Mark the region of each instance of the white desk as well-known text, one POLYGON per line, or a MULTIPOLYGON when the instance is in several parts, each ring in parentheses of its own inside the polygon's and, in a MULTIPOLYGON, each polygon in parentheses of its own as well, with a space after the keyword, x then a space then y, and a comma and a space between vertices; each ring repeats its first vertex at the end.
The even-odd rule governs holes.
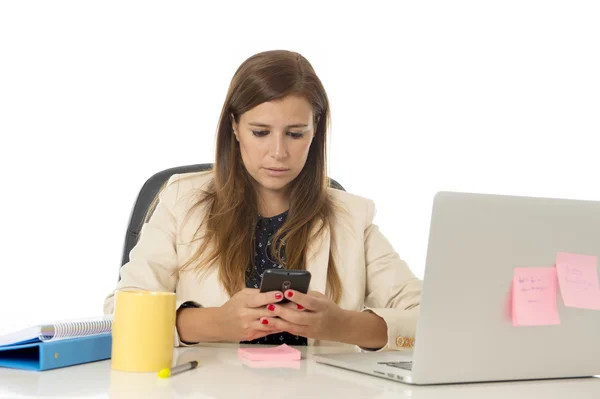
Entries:
POLYGON ((542 398, 547 399, 600 398, 600 378, 575 379, 430 386, 412 386, 315 363, 311 358, 313 353, 351 351, 352 347, 315 347, 303 348, 303 359, 297 368, 256 368, 239 360, 237 356, 237 345, 201 345, 196 347, 176 349, 174 363, 179 364, 198 358, 201 363, 199 368, 165 379, 159 379, 155 373, 141 374, 112 371, 109 360, 42 372, 28 372, 20 370, 0 369, 0 397, 57 397, 98 398, 102 397, 119 398, 228 398, 257 399, 358 398, 469 399, 542 398))

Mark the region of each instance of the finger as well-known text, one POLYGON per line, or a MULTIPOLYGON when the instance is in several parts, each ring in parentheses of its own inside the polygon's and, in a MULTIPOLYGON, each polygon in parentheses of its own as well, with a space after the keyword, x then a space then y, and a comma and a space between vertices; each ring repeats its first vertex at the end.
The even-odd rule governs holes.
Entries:
POLYGON ((295 310, 300 311, 304 311, 305 308, 301 305, 297 304, 293 302, 288 302, 284 303, 280 303, 279 306, 282 306, 286 308, 295 310))
MULTIPOLYGON (((264 317, 274 317, 273 312, 268 308, 275 305, 271 304, 266 306, 258 308, 249 308, 245 309, 244 313, 242 313, 244 319, 254 321, 258 320, 264 317)), ((281 304, 276 305, 278 306, 281 304)))
POLYGON ((323 310, 326 306, 326 302, 322 299, 324 298, 311 294, 313 293, 306 294, 293 290, 285 290, 285 296, 288 300, 293 302, 299 305, 308 310, 315 311, 323 310))
POLYGON ((308 327, 306 326, 298 325, 286 320, 279 318, 269 318, 268 321, 269 325, 273 327, 277 331, 283 331, 287 332, 291 334, 305 337, 309 337, 308 327))
POLYGON ((282 332, 282 331, 276 329, 273 323, 267 318, 263 318, 258 320, 253 321, 250 326, 250 334, 244 339, 250 341, 270 335, 282 332))
POLYGON ((265 306, 272 303, 276 303, 280 302, 283 298, 283 293, 280 291, 270 291, 272 292, 259 293, 255 293, 249 296, 246 303, 247 307, 254 308, 264 307, 265 306))
POLYGON ((251 323, 251 328, 257 331, 265 332, 269 334, 275 333, 276 332, 276 327, 273 321, 274 319, 271 317, 264 316, 256 320, 251 323))
POLYGON ((291 309, 287 306, 283 306, 280 304, 271 304, 267 306, 267 310, 271 312, 273 316, 271 317, 278 317, 285 320, 298 325, 304 325, 302 326, 310 325, 314 323, 315 314, 307 312, 299 311, 296 309, 291 309))

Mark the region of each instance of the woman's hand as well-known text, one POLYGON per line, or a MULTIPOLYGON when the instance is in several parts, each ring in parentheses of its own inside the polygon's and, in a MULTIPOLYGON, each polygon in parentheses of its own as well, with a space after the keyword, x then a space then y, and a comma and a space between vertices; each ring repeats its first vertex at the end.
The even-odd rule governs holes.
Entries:
POLYGON ((290 303, 282 304, 269 304, 266 308, 268 314, 261 316, 267 322, 271 329, 271 333, 285 331, 294 335, 321 340, 342 341, 342 332, 350 314, 342 309, 330 299, 319 292, 311 291, 305 294, 289 289, 285 294, 290 303))
POLYGON ((305 294, 292 290, 287 290, 284 295, 292 302, 284 304, 269 304, 266 309, 271 312, 271 316, 265 318, 273 330, 278 332, 285 331, 295 335, 321 340, 333 341, 356 345, 369 349, 381 349, 387 344, 387 324, 383 318, 371 312, 344 310, 326 296, 318 292, 311 291, 305 294))
POLYGON ((218 310, 217 316, 220 327, 220 333, 222 340, 229 341, 249 341, 282 331, 273 327, 273 324, 263 321, 273 314, 266 307, 271 304, 276 304, 283 299, 283 293, 278 291, 264 293, 260 293, 258 289, 244 289, 231 297, 228 302, 222 305, 218 310))

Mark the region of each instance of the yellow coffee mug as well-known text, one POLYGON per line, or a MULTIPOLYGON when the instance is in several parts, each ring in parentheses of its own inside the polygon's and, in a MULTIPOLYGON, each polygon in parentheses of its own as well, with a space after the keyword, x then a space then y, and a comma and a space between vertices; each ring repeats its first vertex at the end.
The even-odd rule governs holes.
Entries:
POLYGON ((112 331, 112 345, 111 368, 115 370, 133 372, 156 372, 172 366, 174 343, 174 335, 176 312, 176 293, 168 292, 136 291, 117 291, 115 295, 114 317, 112 331))

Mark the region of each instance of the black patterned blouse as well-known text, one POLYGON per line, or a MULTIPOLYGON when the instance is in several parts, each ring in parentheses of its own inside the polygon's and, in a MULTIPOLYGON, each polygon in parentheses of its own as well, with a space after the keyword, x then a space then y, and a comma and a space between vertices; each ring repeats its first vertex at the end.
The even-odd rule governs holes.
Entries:
MULTIPOLYGON (((259 216, 256 228, 255 262, 255 266, 251 265, 248 267, 246 275, 246 288, 259 288, 261 283, 263 273, 266 269, 273 268, 283 268, 283 266, 277 263, 277 258, 271 260, 270 252, 275 243, 271 243, 271 238, 284 223, 288 214, 288 210, 278 215, 268 218, 259 216)), ((250 341, 242 341, 243 344, 257 344, 278 345, 282 344, 293 345, 307 345, 307 338, 301 337, 284 332, 277 334, 273 334, 250 341)), ((281 251, 282 260, 285 260, 285 244, 283 244, 281 251)))

